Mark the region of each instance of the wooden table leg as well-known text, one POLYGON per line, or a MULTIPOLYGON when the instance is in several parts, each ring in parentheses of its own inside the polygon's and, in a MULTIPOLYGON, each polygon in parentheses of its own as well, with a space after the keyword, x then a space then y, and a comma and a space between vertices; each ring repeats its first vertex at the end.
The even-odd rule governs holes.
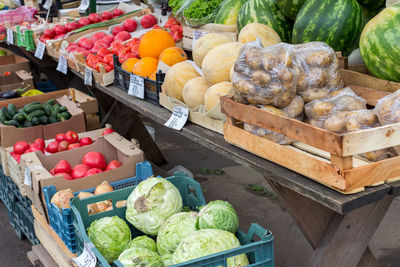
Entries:
POLYGON ((289 189, 281 186, 267 179, 270 184, 280 199, 287 208, 296 223, 311 245, 315 250, 311 260, 309 266, 318 267, 326 266, 367 267, 379 266, 378 262, 368 247, 368 242, 376 230, 387 211, 394 197, 388 195, 375 203, 360 208, 346 214, 340 214, 289 189))

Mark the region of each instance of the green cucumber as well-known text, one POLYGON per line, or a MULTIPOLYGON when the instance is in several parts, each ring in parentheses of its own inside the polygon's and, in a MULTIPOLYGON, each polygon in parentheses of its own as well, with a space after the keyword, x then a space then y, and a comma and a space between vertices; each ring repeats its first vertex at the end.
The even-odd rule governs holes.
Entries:
POLYGON ((59 121, 54 117, 50 116, 49 119, 49 124, 56 123, 59 121))
POLYGON ((32 102, 30 103, 25 105, 24 108, 26 108, 32 105, 39 104, 41 103, 39 102, 32 102))
POLYGON ((7 120, 3 112, 2 111, 1 109, 0 112, 0 120, 2 124, 5 124, 6 120, 7 120))
POLYGON ((32 124, 35 125, 39 125, 40 123, 40 121, 38 117, 33 117, 32 120, 32 124))
POLYGON ((32 121, 33 119, 33 118, 42 116, 42 114, 43 116, 45 112, 42 110, 36 110, 28 114, 27 119, 28 121, 32 121))
POLYGON ((58 115, 60 108, 60 106, 56 104, 56 106, 55 104, 52 108, 51 115, 49 116, 56 117, 58 115))
POLYGON ((6 107, 2 107, 2 112, 5 116, 7 120, 11 120, 12 118, 8 113, 7 108, 6 107))
POLYGON ((15 120, 19 122, 23 122, 26 118, 24 114, 20 113, 16 113, 13 117, 13 120, 15 120))
POLYGON ((5 123, 6 125, 18 127, 19 125, 19 123, 15 120, 7 120, 5 123))
POLYGON ((48 117, 44 115, 40 116, 39 118, 41 122, 41 124, 45 125, 48 124, 49 120, 48 122, 48 117))
POLYGON ((22 125, 24 128, 31 127, 34 125, 32 123, 28 121, 24 121, 22 125))
POLYGON ((38 110, 42 110, 44 109, 43 105, 39 104, 36 104, 32 105, 28 107, 24 107, 23 111, 27 113, 30 113, 38 110))
POLYGON ((44 105, 45 114, 48 116, 52 115, 51 114, 51 110, 52 112, 51 106, 47 104, 44 105))
POLYGON ((11 103, 12 104, 9 104, 7 109, 10 116, 14 116, 17 112, 15 104, 11 103))
POLYGON ((45 105, 50 105, 50 106, 54 105, 55 101, 55 99, 50 99, 43 104, 45 105))
POLYGON ((67 111, 67 107, 63 106, 61 106, 59 111, 62 112, 66 112, 67 111))

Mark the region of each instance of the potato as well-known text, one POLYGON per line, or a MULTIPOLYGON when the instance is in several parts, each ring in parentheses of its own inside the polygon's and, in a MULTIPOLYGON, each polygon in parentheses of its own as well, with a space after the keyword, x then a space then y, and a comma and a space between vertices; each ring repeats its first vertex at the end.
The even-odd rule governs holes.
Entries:
POLYGON ((362 125, 360 123, 357 119, 358 118, 352 117, 348 119, 346 123, 346 130, 347 132, 351 132, 356 131, 362 129, 362 125))
POLYGON ((306 63, 311 66, 314 66, 327 67, 332 64, 333 58, 333 54, 329 51, 317 51, 312 53, 306 57, 306 63))
POLYGON ((305 102, 307 103, 313 101, 311 100, 319 99, 323 98, 329 94, 329 89, 325 88, 322 88, 318 89, 307 89, 299 93, 302 97, 304 101, 305 102))
POLYGON ((337 132, 341 132, 346 124, 346 120, 345 119, 334 116, 331 117, 325 120, 323 128, 329 131, 337 132))
POLYGON ((261 64, 264 57, 264 54, 261 49, 255 48, 249 48, 245 53, 245 61, 248 65, 249 66, 255 70, 256 69, 258 69, 261 64))
POLYGON ((280 108, 283 108, 287 106, 291 103, 295 96, 295 90, 285 89, 287 90, 283 90, 274 98, 273 103, 273 105, 280 108))
POLYGON ((263 110, 273 113, 277 115, 286 116, 285 112, 281 109, 279 109, 271 105, 266 105, 268 106, 264 106, 261 108, 259 109, 263 110))
POLYGON ((277 76, 280 80, 289 82, 293 81, 293 74, 286 68, 280 68, 276 71, 277 75, 277 76))
POLYGON ((249 91, 255 91, 255 87, 250 81, 243 79, 241 79, 236 82, 233 83, 234 90, 238 92, 238 93, 249 94, 249 91))
POLYGON ((316 102, 311 108, 312 116, 313 118, 316 117, 326 116, 333 110, 334 106, 332 103, 326 102, 316 102))
POLYGON ((261 65, 264 70, 269 70, 275 67, 276 63, 277 63, 276 59, 274 55, 269 53, 264 53, 263 57, 262 58, 261 65))
POLYGON ((289 118, 294 118, 302 114, 304 109, 304 103, 303 99, 299 96, 295 96, 295 97, 287 107, 283 108, 283 110, 289 118))
POLYGON ((256 70, 258 71, 254 71, 251 77, 252 77, 252 79, 256 85, 263 87, 267 86, 271 80, 271 76, 266 72, 261 70, 256 70))

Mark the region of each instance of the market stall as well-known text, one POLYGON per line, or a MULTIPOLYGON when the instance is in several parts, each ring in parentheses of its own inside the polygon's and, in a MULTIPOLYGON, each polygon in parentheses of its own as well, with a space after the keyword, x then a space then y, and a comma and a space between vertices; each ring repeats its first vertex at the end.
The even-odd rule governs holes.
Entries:
MULTIPOLYGON (((379 262, 369 248, 368 243, 394 200, 400 193, 398 144, 400 129, 397 110, 400 85, 399 70, 393 58, 380 59, 397 50, 389 39, 376 39, 381 27, 399 38, 399 31, 379 25, 379 18, 374 21, 378 7, 362 0, 365 12, 375 10, 368 25, 361 4, 354 0, 330 1, 325 8, 314 0, 299 5, 269 1, 208 1, 204 4, 197 1, 170 1, 169 5, 175 17, 165 15, 165 5, 145 6, 122 4, 115 8, 77 19, 32 22, 28 25, 6 25, 7 42, 0 45, 21 56, 12 55, 14 62, 30 70, 26 59, 60 88, 76 88, 42 95, 0 101, 2 177, 6 194, 15 190, 12 200, 0 194, 10 207, 19 203, 32 214, 28 223, 9 220, 18 230, 27 224, 29 229, 24 232, 35 245, 28 256, 33 263, 71 266, 71 261, 83 267, 85 259, 101 266, 133 266, 132 258, 147 255, 160 265, 241 266, 274 266, 272 232, 256 224, 243 231, 224 225, 199 227, 200 214, 195 216, 197 233, 182 237, 172 250, 163 253, 160 228, 159 218, 144 219, 139 215, 146 212, 152 188, 139 193, 140 188, 151 181, 171 189, 182 203, 165 207, 162 223, 179 214, 183 207, 203 214, 208 206, 198 183, 182 173, 166 178, 147 178, 153 175, 152 162, 155 174, 166 175, 156 167, 167 160, 141 121, 142 116, 167 127, 214 152, 262 174, 291 215, 314 251, 309 266, 379 266, 379 262), (216 228, 238 238, 234 246, 203 254, 184 244, 202 239, 210 243, 218 232, 203 237, 199 232, 216 228), (120 236, 119 248, 112 251, 99 240, 103 221, 111 230, 118 224, 130 237, 120 236), (130 240, 143 234, 157 237, 157 250, 136 251, 130 240), (347 16, 339 19, 344 24, 337 28, 317 21, 329 18, 332 14, 347 16), (62 149, 57 132, 73 135, 62 149), (386 46, 385 54, 373 49, 377 45, 386 46), (90 153, 95 153, 96 163, 91 163, 90 153), (35 148, 38 137, 44 148, 35 148), (348 10, 346 14, 337 11, 342 8, 348 10), (97 194, 98 186, 106 191, 97 194), (259 237, 259 241, 253 240, 253 233, 259 237), (116 222, 105 222, 115 217, 116 222), (105 124, 112 123, 112 130, 105 124)), ((392 3, 377 15, 394 24, 400 15, 400 7, 392 3)))

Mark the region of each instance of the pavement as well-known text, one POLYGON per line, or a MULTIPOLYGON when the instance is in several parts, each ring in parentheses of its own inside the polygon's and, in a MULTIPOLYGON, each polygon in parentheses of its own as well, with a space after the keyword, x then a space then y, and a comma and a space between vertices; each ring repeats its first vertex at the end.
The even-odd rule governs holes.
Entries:
MULTIPOLYGON (((201 184, 207 201, 219 199, 229 201, 235 208, 240 218, 240 229, 247 231, 251 223, 255 222, 272 231, 274 238, 275 262, 277 267, 300 267, 307 266, 312 254, 313 250, 296 225, 289 214, 283 207, 262 175, 235 163, 213 152, 165 127, 146 121, 145 123, 155 129, 156 141, 169 163, 161 166, 164 170, 169 170, 177 165, 181 165, 188 169, 201 184)), ((377 257, 382 267, 400 267, 400 232, 399 228, 400 214, 400 200, 398 196, 393 202, 389 210, 369 244, 370 248, 377 257)), ((0 201, 0 266, 31 266, 25 255, 31 249, 28 241, 18 239, 14 231, 9 224, 7 214, 4 206, 0 201)))

